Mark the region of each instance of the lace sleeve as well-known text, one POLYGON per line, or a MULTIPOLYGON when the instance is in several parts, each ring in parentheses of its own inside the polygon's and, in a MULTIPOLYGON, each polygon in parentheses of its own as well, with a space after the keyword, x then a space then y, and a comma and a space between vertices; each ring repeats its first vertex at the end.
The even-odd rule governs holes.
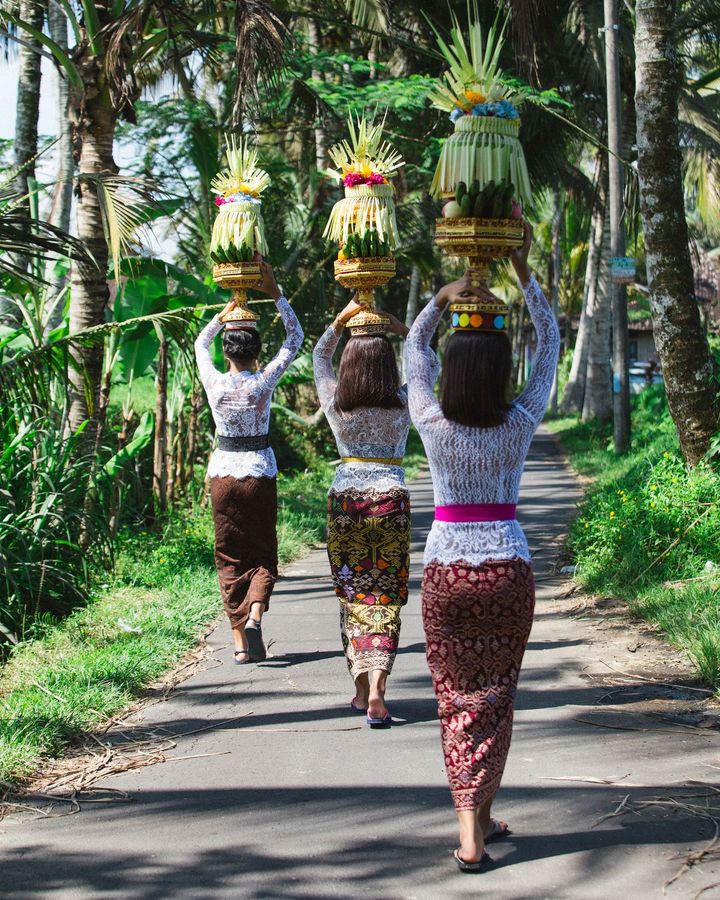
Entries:
POLYGON ((556 370, 560 345, 560 335, 558 325, 550 306, 534 276, 523 289, 532 322, 537 334, 537 347, 532 363, 532 370, 525 389, 516 400, 516 405, 529 416, 535 425, 539 425, 544 415, 556 370))
POLYGON ((277 301, 277 307, 285 329, 286 335, 284 342, 275 356, 263 367, 262 372, 266 387, 272 390, 277 384, 283 374, 296 356, 303 342, 304 332, 294 311, 285 297, 281 296, 277 301))
POLYGON ((442 417, 440 406, 434 391, 434 385, 437 378, 440 366, 436 355, 430 347, 430 341, 439 323, 443 310, 437 306, 433 298, 417 317, 406 339, 406 368, 409 408, 412 420, 416 426, 442 417))
POLYGON ((214 366, 209 349, 215 337, 219 334, 223 327, 217 314, 202 330, 196 339, 194 344, 196 359, 201 381, 207 393, 213 382, 220 374, 214 366))
POLYGON ((336 333, 334 324, 331 324, 326 330, 318 341, 313 351, 313 366, 315 383, 321 407, 325 412, 331 403, 335 393, 337 382, 332 363, 333 356, 340 338, 336 333))

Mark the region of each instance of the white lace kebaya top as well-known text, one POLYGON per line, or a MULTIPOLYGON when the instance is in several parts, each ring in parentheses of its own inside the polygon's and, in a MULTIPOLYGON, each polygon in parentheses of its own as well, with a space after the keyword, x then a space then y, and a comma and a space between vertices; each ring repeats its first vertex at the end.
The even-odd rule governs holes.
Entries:
MULTIPOLYGON (((313 352, 314 376, 320 403, 335 437, 339 453, 343 457, 400 458, 404 455, 410 424, 406 387, 402 387, 398 394, 403 407, 388 409, 375 407, 359 408, 346 412, 339 410, 335 404, 336 378, 332 364, 332 357, 339 341, 334 326, 330 325, 317 343, 313 352)), ((381 494, 398 488, 405 490, 403 466, 362 462, 339 464, 331 490, 337 493, 354 490, 367 494, 374 492, 381 494)))
MULTIPOLYGON (((468 427, 446 419, 433 389, 437 370, 437 359, 429 344, 443 313, 432 299, 417 318, 406 341, 406 356, 410 410, 413 422, 422 438, 431 470, 436 506, 456 504, 517 504, 521 476, 532 438, 544 415, 557 363, 560 341, 558 324, 541 289, 534 277, 522 289, 538 338, 531 374, 524 390, 513 403, 502 425, 490 428, 468 427)), ((434 521, 427 539, 424 557, 425 565, 434 562, 446 565, 461 561, 477 567, 489 560, 501 560, 519 557, 529 562, 530 554, 526 538, 516 519, 499 521, 458 523, 434 521)))
MULTIPOLYGON (((268 432, 272 394, 279 380, 299 351, 304 337, 298 318, 285 297, 277 299, 277 307, 285 328, 286 339, 271 361, 257 371, 221 372, 215 368, 209 350, 211 343, 224 326, 216 315, 201 332, 195 342, 195 353, 201 380, 206 392, 216 426, 218 435, 243 436, 263 435, 268 432)), ((259 477, 274 477, 277 473, 277 466, 273 450, 269 448, 256 451, 225 451, 215 448, 208 467, 208 476, 259 477)))

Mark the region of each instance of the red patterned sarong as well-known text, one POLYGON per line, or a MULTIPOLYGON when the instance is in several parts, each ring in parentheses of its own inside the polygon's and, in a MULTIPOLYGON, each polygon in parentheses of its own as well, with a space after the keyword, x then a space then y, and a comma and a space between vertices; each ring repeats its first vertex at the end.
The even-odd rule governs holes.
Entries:
POLYGON ((406 491, 399 489, 385 494, 363 497, 354 492, 330 493, 328 499, 328 530, 327 547, 335 591, 340 603, 341 638, 351 676, 355 679, 362 673, 378 669, 391 672, 398 646, 400 629, 400 608, 407 602, 408 592, 410 525, 410 501, 406 491))
POLYGON ((500 785, 510 745, 517 681, 533 618, 535 590, 532 566, 523 560, 517 558, 507 561, 491 561, 476 567, 460 563, 450 565, 430 564, 423 569, 422 606, 427 656, 437 700, 445 765, 454 804, 457 809, 475 809, 494 796, 500 785))

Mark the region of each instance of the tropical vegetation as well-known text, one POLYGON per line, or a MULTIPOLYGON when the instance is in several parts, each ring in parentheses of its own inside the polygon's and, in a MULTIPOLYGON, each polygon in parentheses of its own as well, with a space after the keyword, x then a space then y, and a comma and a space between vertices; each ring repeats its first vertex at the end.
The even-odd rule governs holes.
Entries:
MULTIPOLYGON (((602 4, 581 0, 479 4, 477 30, 461 39, 469 5, 346 0, 235 0, 1 0, 0 27, 8 60, 18 73, 14 140, 0 144, 0 651, 4 718, 0 727, 0 778, 26 774, 39 754, 56 751, 71 734, 117 709, 184 651, 216 610, 204 465, 213 443, 213 427, 191 356, 192 337, 229 296, 212 281, 212 265, 231 243, 212 231, 226 190, 217 173, 261 170, 265 253, 303 322, 307 343, 276 392, 272 442, 286 478, 281 522, 286 559, 320 538, 321 496, 335 451, 314 394, 309 350, 346 296, 332 274, 338 249, 322 235, 341 190, 330 167, 343 163, 331 149, 347 137, 347 118, 384 120, 383 133, 405 165, 392 167, 398 227, 397 276, 384 291, 383 306, 410 324, 441 282, 460 270, 432 244, 439 204, 429 194, 443 141, 454 128, 447 114, 511 116, 512 98, 523 100, 520 136, 533 196, 534 268, 561 319, 565 348, 550 409, 562 413, 560 432, 577 466, 595 477, 570 539, 587 589, 622 596, 687 649, 705 677, 717 685, 716 580, 703 574, 705 562, 720 564, 717 540, 718 379, 711 338, 720 321, 717 274, 703 306, 695 302, 699 273, 716 272, 720 231, 720 4, 715 0, 618 3, 625 190, 623 229, 637 272, 628 289, 630 319, 651 320, 665 387, 646 389, 633 406, 630 454, 618 458, 607 442, 613 407, 607 117, 602 4), (79 695, 71 671, 93 657, 113 690, 54 723, 43 738, 37 729, 50 693, 79 695), (41 91, 52 95, 59 117, 53 135, 38 128, 41 91), (480 79, 468 98, 469 67, 504 87, 493 99, 480 79), (186 578, 194 600, 173 607, 177 578, 186 578), (122 674, 100 648, 128 649, 122 674), (149 623, 162 603, 174 611, 175 622, 149 623), (17 693, 37 660, 33 698, 17 693), (629 586, 624 569, 649 570, 629 586), (53 64, 55 79, 46 83, 42 59, 53 64), (672 610, 660 613, 661 597, 672 598, 672 610), (152 655, 153 642, 168 647, 167 655, 152 655)), ((519 291, 501 267, 495 284, 510 306, 514 384, 521 385, 530 371, 533 337, 519 291)), ((283 337, 271 302, 253 299, 268 355, 283 337)))

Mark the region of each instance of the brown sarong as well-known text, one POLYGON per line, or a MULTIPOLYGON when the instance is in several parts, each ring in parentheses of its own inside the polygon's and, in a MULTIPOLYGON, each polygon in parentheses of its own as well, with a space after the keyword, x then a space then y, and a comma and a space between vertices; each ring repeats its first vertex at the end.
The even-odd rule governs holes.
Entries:
POLYGON ((252 603, 261 602, 268 610, 270 597, 277 577, 277 490, 275 477, 245 477, 240 479, 230 476, 210 478, 210 489, 215 531, 215 561, 225 610, 233 628, 246 623, 252 603))
POLYGON ((427 657, 437 700, 445 767, 456 809, 476 809, 494 796, 499 788, 510 746, 517 682, 533 619, 535 592, 532 566, 521 558, 504 561, 489 561, 480 566, 471 566, 461 562, 449 565, 431 564, 425 566, 422 589, 422 607, 427 657))

